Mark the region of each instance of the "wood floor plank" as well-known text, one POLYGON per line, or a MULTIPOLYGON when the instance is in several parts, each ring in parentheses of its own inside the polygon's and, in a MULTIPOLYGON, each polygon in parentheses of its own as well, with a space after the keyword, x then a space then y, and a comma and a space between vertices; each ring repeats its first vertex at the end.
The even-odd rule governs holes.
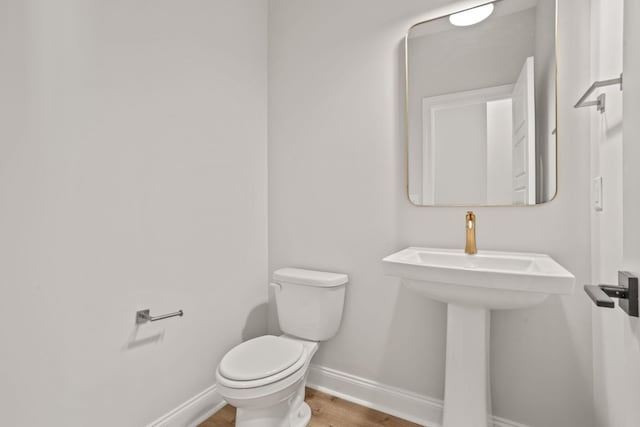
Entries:
POLYGON ((226 405, 222 409, 199 425, 199 427, 227 427, 235 425, 235 418, 236 412, 235 407, 230 405, 226 405))
MULTIPOLYGON (((419 425, 342 399, 308 388, 306 390, 305 400, 312 410, 312 417, 308 427, 420 427, 419 425)), ((233 427, 235 422, 235 408, 228 404, 198 427, 233 427)))

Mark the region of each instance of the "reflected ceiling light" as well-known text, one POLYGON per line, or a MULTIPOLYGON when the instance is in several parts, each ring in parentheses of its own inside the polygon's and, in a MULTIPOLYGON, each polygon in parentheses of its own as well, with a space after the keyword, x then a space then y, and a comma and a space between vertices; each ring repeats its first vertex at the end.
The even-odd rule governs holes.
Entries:
POLYGON ((452 14, 448 17, 452 25, 459 26, 468 26, 473 25, 482 21, 489 17, 492 13, 494 9, 494 3, 490 3, 484 5, 469 9, 458 13, 452 14))

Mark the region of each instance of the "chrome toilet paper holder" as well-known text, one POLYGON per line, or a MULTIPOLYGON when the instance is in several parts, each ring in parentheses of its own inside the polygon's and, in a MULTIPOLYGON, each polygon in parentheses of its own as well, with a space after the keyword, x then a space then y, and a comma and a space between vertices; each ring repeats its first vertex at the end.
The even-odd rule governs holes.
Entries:
POLYGON ((151 316, 149 308, 144 310, 140 310, 136 312, 136 324, 143 324, 147 322, 152 322, 169 318, 178 316, 183 317, 183 312, 182 310, 172 313, 156 316, 151 316))

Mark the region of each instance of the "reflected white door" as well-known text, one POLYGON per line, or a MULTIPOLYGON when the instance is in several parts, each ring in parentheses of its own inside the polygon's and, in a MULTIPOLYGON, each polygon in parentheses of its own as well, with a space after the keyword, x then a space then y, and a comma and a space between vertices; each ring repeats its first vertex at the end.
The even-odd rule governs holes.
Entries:
POLYGON ((528 57, 525 62, 515 85, 512 97, 512 176, 512 201, 516 204, 535 204, 535 102, 534 79, 534 57, 528 57))

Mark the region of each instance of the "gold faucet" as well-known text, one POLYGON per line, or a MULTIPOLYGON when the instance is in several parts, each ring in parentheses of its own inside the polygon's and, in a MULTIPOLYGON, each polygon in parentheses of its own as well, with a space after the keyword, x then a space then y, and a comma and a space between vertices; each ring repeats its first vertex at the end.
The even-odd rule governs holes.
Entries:
POLYGON ((473 254, 477 254, 476 239, 475 231, 476 227, 476 217, 473 211, 468 211, 465 218, 466 226, 466 242, 465 253, 473 255, 473 254))

